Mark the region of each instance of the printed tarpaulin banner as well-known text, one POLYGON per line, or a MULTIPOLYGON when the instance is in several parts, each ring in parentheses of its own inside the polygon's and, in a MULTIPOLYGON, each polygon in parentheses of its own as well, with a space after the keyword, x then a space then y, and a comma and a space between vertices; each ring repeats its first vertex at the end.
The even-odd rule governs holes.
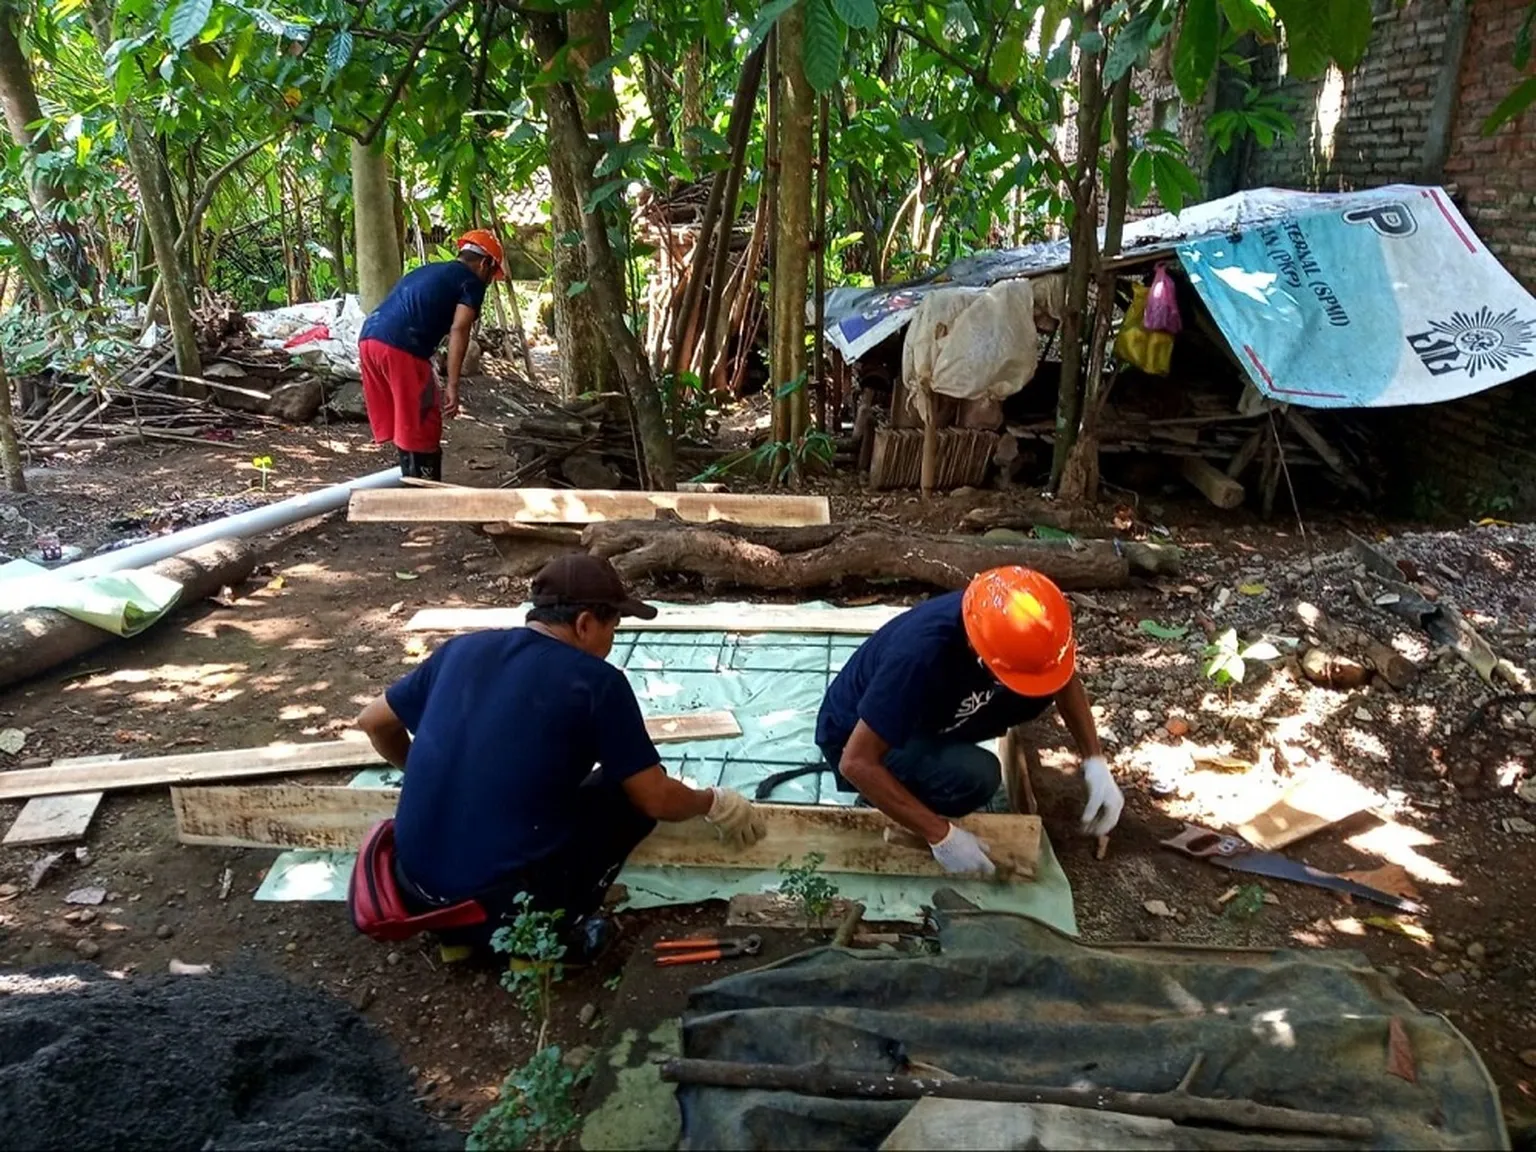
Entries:
POLYGON ((1442 189, 1394 186, 1370 192, 1309 197, 1285 218, 1178 245, 1179 260, 1256 388, 1276 401, 1316 408, 1392 407, 1446 401, 1488 389, 1536 371, 1536 300, 1489 254, 1442 189))

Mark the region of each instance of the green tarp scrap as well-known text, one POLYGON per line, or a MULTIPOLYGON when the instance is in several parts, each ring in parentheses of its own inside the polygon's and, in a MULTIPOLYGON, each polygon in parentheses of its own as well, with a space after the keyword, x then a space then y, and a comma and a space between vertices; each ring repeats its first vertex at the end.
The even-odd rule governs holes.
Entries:
MULTIPOLYGON (((1358 954, 1339 951, 1255 951, 1083 945, 1019 916, 939 911, 941 954, 921 956, 825 948, 717 980, 693 991, 684 1019, 683 1054, 686 1058, 764 1064, 815 1065, 874 1074, 896 1073, 913 1061, 961 1077, 1030 1085, 1170 1093, 1200 1056, 1189 1090, 1193 1095, 1369 1118, 1375 1136, 1360 1147, 1387 1149, 1509 1149, 1496 1088, 1471 1043, 1443 1017, 1421 1011, 1358 954), (1410 1042, 1413 1081, 1388 1072, 1389 1033, 1395 1018, 1410 1042)), ((753 1150, 877 1148, 910 1109, 913 1102, 823 1098, 789 1092, 680 1085, 685 1147, 753 1150)), ((1280 1146, 1318 1147, 1298 1135, 1280 1146)))
POLYGON ((147 570, 125 570, 77 580, 58 579, 47 569, 24 560, 15 560, 0 568, 0 614, 40 608, 52 609, 121 637, 131 637, 152 625, 176 604, 183 589, 179 583, 147 570))

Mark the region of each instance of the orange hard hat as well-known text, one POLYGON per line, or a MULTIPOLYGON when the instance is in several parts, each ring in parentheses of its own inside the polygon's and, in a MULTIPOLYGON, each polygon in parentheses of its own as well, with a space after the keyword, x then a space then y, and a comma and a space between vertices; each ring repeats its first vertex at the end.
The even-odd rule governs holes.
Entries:
POLYGON ((962 615, 967 637, 974 651, 997 680, 1017 694, 1033 697, 1050 697, 1065 687, 1075 671, 1076 650, 1070 606, 1058 586, 1043 574, 1019 565, 983 571, 972 579, 963 596, 962 615))
POLYGON ((458 251, 461 253, 467 250, 477 254, 486 256, 493 260, 496 266, 495 279, 502 280, 506 278, 504 268, 504 255, 501 243, 493 233, 485 229, 473 229, 462 235, 458 243, 458 251))

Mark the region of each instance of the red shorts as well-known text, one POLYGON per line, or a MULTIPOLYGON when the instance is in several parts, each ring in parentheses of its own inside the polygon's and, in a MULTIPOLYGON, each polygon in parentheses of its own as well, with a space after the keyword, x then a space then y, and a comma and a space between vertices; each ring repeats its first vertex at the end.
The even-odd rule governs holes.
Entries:
POLYGON ((408 452, 436 452, 440 448, 442 424, 437 392, 430 362, 419 358, 375 339, 366 339, 359 344, 363 396, 375 442, 393 442, 397 449, 408 452))

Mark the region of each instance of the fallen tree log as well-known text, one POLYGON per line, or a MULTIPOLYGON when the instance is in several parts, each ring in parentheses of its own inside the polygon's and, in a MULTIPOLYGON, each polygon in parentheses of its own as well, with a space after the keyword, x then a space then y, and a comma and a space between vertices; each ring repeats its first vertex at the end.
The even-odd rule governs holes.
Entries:
POLYGON ((740 525, 698 525, 660 521, 616 521, 590 524, 583 532, 583 542, 591 553, 606 557, 629 580, 668 574, 690 574, 716 585, 777 590, 800 590, 838 585, 850 580, 903 581, 947 589, 962 589, 976 573, 999 566, 1022 565, 1042 572, 1067 590, 1126 586, 1133 575, 1173 575, 1179 570, 1179 551, 1173 547, 1117 541, 1037 541, 1003 545, 967 537, 936 537, 850 524, 800 529, 761 529, 740 525))
MULTIPOLYGON (((17 683, 119 638, 109 632, 53 609, 40 608, 0 614, 0 688, 17 683)), ((222 587, 242 583, 255 566, 255 552, 241 540, 227 539, 212 542, 148 566, 147 570, 183 585, 183 592, 174 610, 217 593, 222 587)))
POLYGON ((1391 647, 1361 629, 1334 621, 1320 607, 1302 601, 1295 606, 1295 615, 1301 624, 1324 643, 1306 654, 1312 660, 1303 659, 1303 669, 1314 682, 1337 688, 1357 688, 1366 678, 1360 672, 1373 672, 1383 678, 1393 689, 1401 691, 1412 682, 1418 671, 1417 665, 1391 647))

